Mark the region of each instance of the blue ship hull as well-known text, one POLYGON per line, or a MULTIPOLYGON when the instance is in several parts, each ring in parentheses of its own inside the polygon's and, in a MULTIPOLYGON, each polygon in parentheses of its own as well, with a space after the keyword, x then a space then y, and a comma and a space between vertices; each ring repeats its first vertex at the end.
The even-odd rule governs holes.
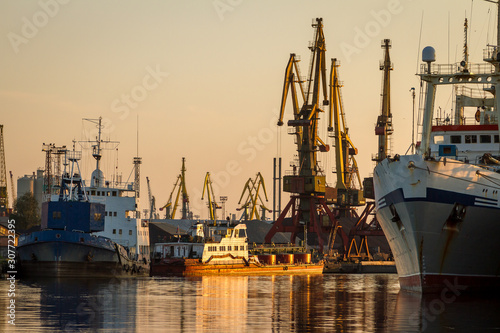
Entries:
POLYGON ((107 238, 80 232, 60 230, 43 230, 21 236, 17 250, 20 263, 20 269, 22 276, 27 277, 120 277, 136 275, 147 275, 147 269, 140 263, 131 261, 128 257, 126 249, 107 238))

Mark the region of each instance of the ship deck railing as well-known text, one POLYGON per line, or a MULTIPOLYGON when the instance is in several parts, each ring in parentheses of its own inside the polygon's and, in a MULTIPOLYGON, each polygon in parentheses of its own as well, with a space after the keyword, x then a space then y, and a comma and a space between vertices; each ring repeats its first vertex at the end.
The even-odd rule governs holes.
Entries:
POLYGON ((490 114, 488 123, 482 123, 482 124, 476 121, 475 117, 463 117, 460 124, 456 124, 453 118, 448 116, 449 117, 437 117, 433 119, 432 126, 442 126, 463 125, 496 125, 497 123, 497 117, 491 115, 490 114))
MULTIPOLYGON (((486 63, 476 64, 478 63, 469 63, 467 67, 467 71, 463 71, 466 69, 459 63, 455 63, 453 64, 431 64, 430 74, 437 75, 460 75, 467 74, 465 75, 482 74, 491 74, 495 73, 495 68, 493 65, 486 63)), ((424 75, 428 73, 428 64, 420 64, 420 74, 424 75)))

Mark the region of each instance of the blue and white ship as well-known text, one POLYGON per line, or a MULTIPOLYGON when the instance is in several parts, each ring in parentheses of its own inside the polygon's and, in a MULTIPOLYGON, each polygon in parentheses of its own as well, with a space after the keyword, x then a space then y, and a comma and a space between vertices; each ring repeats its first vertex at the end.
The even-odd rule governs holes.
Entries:
POLYGON ((75 150, 65 152, 65 167, 71 165, 70 170, 63 173, 59 195, 52 195, 47 201, 42 203, 42 219, 41 230, 20 236, 17 250, 23 276, 42 277, 117 277, 143 275, 149 275, 149 247, 148 226, 140 218, 138 207, 138 193, 134 189, 133 184, 110 186, 99 167, 101 157, 100 138, 101 120, 98 119, 99 136, 95 143, 92 156, 97 160, 96 168, 92 174, 91 184, 88 188, 81 177, 78 162, 81 158, 81 152, 75 150))

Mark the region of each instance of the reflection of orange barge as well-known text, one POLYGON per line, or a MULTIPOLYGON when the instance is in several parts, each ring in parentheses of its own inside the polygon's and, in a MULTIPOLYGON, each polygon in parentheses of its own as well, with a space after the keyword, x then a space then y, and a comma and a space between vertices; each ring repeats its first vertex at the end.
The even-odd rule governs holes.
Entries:
POLYGON ((300 253, 290 254, 286 253, 274 254, 264 254, 249 256, 248 251, 248 244, 246 232, 246 225, 240 224, 233 228, 213 228, 198 224, 190 237, 191 241, 185 242, 181 241, 177 242, 155 244, 155 256, 151 264, 150 276, 187 276, 224 274, 233 275, 278 274, 321 274, 323 270, 323 263, 311 263, 311 253, 300 253))

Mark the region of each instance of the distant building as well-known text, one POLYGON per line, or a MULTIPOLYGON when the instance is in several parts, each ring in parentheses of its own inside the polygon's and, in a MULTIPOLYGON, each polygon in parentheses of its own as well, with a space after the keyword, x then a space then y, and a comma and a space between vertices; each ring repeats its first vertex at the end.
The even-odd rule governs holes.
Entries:
POLYGON ((17 198, 22 196, 29 192, 33 194, 38 203, 39 211, 40 214, 42 202, 44 187, 44 169, 39 169, 31 175, 26 175, 17 179, 17 198))

